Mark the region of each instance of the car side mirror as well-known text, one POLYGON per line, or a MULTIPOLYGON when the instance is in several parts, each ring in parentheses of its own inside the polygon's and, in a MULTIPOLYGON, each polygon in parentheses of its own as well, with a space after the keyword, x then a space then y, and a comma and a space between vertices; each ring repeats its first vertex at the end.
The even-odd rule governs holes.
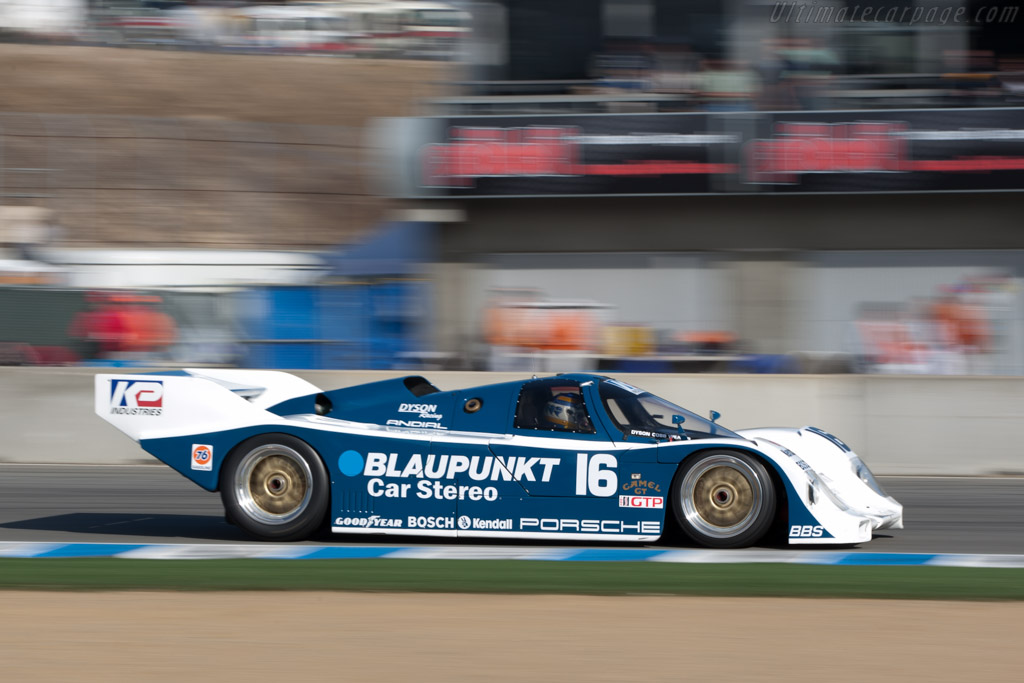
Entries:
POLYGON ((677 414, 673 414, 672 419, 672 423, 676 425, 679 434, 684 435, 683 423, 685 422, 685 416, 677 414))
POLYGON ((710 412, 710 420, 712 423, 716 423, 716 422, 721 416, 721 415, 718 411, 712 410, 710 412))

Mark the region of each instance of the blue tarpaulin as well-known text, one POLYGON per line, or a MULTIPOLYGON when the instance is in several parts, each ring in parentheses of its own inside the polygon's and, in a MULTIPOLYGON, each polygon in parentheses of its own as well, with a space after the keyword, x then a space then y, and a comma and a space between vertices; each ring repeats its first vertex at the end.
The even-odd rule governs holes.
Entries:
POLYGON ((353 278, 387 276, 414 276, 423 274, 425 264, 436 261, 437 248, 435 227, 433 223, 408 221, 396 221, 383 224, 373 231, 371 238, 364 243, 339 247, 325 254, 324 259, 330 269, 327 277, 349 277, 353 278))

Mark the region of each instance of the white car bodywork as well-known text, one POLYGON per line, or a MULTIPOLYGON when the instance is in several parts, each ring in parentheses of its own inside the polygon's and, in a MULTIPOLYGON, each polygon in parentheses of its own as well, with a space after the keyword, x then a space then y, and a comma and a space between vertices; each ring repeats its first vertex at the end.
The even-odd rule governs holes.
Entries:
MULTIPOLYGON (((867 467, 859 457, 837 438, 814 427, 797 428, 765 428, 738 430, 739 434, 751 440, 776 463, 789 470, 796 468, 803 471, 808 483, 807 487, 795 487, 797 493, 815 519, 832 538, 818 537, 812 524, 809 536, 804 525, 790 525, 788 539, 790 544, 848 544, 869 541, 876 530, 903 528, 903 506, 882 490, 867 467)), ((799 481, 794 471, 790 480, 799 481)))

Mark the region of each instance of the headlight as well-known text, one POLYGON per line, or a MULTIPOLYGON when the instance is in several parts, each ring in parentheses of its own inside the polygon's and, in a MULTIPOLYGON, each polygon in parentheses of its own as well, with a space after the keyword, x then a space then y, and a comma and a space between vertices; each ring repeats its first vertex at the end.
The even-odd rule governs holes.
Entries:
POLYGON ((830 482, 826 479, 795 453, 782 445, 763 437, 758 438, 774 446, 793 460, 803 471, 808 479, 808 490, 807 494, 809 502, 813 504, 817 503, 822 492, 837 507, 845 511, 851 508, 837 496, 830 486, 830 482))
POLYGON ((838 508, 847 512, 850 508, 848 504, 836 495, 829 483, 822 475, 816 472, 813 468, 808 467, 804 471, 810 481, 809 488, 813 488, 815 492, 815 498, 811 498, 811 502, 817 502, 817 494, 822 493, 838 508))
POLYGON ((884 497, 888 497, 888 495, 880 485, 867 465, 857 456, 851 454, 851 464, 854 472, 858 478, 878 494, 884 497))

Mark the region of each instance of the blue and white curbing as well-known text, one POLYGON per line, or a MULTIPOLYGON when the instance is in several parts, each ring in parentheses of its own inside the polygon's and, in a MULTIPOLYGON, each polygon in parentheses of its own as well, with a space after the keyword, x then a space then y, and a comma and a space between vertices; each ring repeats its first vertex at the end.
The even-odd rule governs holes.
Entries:
POLYGON ((724 563, 772 563, 847 566, 931 566, 997 568, 1024 568, 1024 555, 996 554, 877 553, 828 551, 694 550, 635 548, 593 548, 458 546, 422 546, 414 547, 268 544, 148 544, 0 542, 0 558, 109 558, 171 560, 206 559, 430 559, 453 560, 518 560, 586 562, 651 562, 693 564, 724 563))

